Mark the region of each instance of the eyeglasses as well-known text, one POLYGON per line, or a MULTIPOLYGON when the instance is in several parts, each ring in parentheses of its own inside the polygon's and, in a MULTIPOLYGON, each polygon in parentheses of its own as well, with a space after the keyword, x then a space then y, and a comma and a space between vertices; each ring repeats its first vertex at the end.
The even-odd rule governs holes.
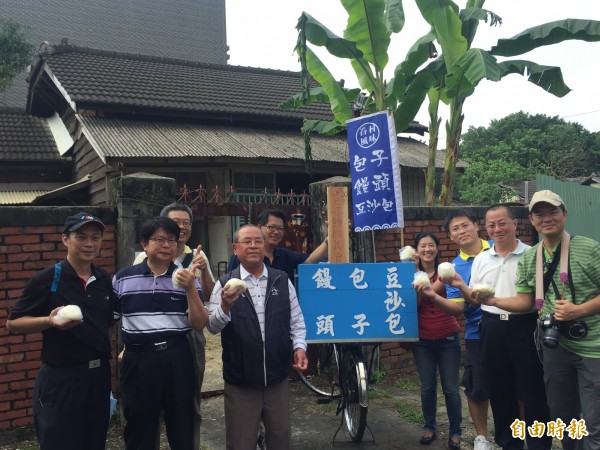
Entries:
POLYGON ((260 239, 244 239, 244 240, 236 242, 235 243, 235 244, 239 244, 245 246, 251 246, 251 245, 255 246, 259 246, 264 245, 264 240, 260 239))
POLYGON ((266 227, 272 232, 279 232, 283 233, 284 231, 284 227, 280 226, 270 225, 263 225, 266 227))
POLYGON ((149 238, 150 241, 154 241, 157 245, 162 246, 166 243, 170 246, 174 246, 178 244, 177 240, 173 239, 157 238, 151 237, 153 238, 149 238))
POLYGON ((171 219, 179 225, 186 227, 191 227, 192 223, 188 220, 171 219))

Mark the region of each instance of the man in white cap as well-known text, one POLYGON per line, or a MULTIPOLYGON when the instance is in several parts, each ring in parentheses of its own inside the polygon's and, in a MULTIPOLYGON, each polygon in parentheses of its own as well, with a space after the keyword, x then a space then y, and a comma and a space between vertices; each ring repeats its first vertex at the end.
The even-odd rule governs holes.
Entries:
POLYGON ((600 244, 586 237, 569 235, 565 230, 567 212, 562 198, 552 191, 544 190, 535 193, 529 205, 531 222, 542 238, 541 242, 526 252, 519 261, 516 284, 517 295, 513 297, 482 299, 482 303, 513 312, 527 312, 535 305, 541 316, 538 330, 538 344, 543 356, 544 380, 552 423, 545 431, 562 439, 563 450, 579 449, 590 450, 600 448, 600 350, 600 244))

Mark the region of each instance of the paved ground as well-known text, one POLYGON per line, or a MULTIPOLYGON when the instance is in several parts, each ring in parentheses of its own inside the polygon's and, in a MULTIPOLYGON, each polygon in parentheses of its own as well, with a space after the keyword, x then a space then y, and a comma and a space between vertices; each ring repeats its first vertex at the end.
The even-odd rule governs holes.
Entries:
MULTIPOLYGON (((438 440, 428 447, 419 444, 422 420, 418 379, 415 374, 398 377, 384 377, 383 381, 377 384, 371 385, 368 418, 370 430, 366 430, 363 442, 358 444, 351 443, 343 428, 338 434, 333 448, 343 449, 420 450, 438 450, 447 448, 447 418, 440 388, 438 416, 438 440)), ((293 446, 294 450, 315 450, 332 448, 332 439, 340 424, 341 418, 335 414, 337 403, 318 404, 314 395, 300 382, 294 378, 291 383, 291 399, 293 446)), ((208 340, 207 368, 203 390, 208 397, 203 400, 203 415, 202 436, 203 450, 221 450, 225 448, 224 435, 223 396, 219 394, 222 387, 222 377, 220 363, 220 337, 207 336, 208 340)), ((6 433, 0 433, 0 450, 33 450, 39 448, 30 428, 6 433)), ((463 450, 472 450, 474 431, 463 394, 463 450)), ((122 430, 118 422, 114 420, 109 431, 107 450, 124 450, 122 430)), ((161 449, 169 449, 168 444, 163 432, 161 449)), ((490 430, 494 426, 490 422, 490 430)))

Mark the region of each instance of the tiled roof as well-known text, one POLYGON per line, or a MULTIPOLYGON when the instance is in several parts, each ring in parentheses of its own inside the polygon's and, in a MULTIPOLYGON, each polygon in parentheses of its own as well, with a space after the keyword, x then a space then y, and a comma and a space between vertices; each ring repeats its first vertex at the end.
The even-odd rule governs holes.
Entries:
POLYGON ((57 149, 53 136, 45 119, 40 118, 29 115, 23 111, 11 109, 0 110, 0 160, 5 161, 39 161, 60 160, 61 158, 57 149))
POLYGON ((202 63, 82 48, 69 45, 61 45, 54 48, 54 53, 46 57, 46 64, 77 107, 104 109, 111 108, 146 108, 184 112, 209 113, 217 119, 235 116, 272 118, 300 120, 305 117, 330 120, 332 116, 328 104, 314 104, 301 110, 283 111, 278 107, 282 102, 301 90, 300 74, 296 72, 202 63))
MULTIPOLYGON (((209 158, 213 160, 231 160, 231 158, 291 159, 304 160, 304 145, 302 135, 297 131, 277 131, 261 129, 224 126, 212 126, 201 124, 148 121, 78 115, 86 136, 103 159, 158 158, 180 159, 185 158, 209 158)), ((342 135, 328 137, 315 134, 311 136, 313 158, 315 162, 324 161, 343 163, 348 163, 346 136, 342 135)), ((428 146, 411 138, 399 138, 399 157, 401 166, 415 168, 426 168, 428 159, 428 146)), ((444 164, 443 152, 437 152, 436 167, 443 168, 444 164)), ((465 162, 459 161, 457 167, 466 167, 465 162)))

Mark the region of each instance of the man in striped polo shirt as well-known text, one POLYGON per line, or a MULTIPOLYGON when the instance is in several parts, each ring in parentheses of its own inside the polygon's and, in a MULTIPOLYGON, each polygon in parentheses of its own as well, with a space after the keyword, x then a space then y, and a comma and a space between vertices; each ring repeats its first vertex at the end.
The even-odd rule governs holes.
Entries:
POLYGON ((122 337, 125 349, 120 376, 120 393, 126 421, 124 432, 125 442, 128 449, 150 449, 155 447, 156 428, 161 410, 163 410, 169 444, 172 450, 190 450, 193 444, 195 379, 192 356, 186 336, 192 329, 200 330, 207 324, 207 312, 202 302, 200 286, 194 275, 199 264, 195 264, 189 269, 179 269, 173 262, 180 233, 177 223, 166 217, 156 217, 143 223, 140 230, 141 244, 148 258, 139 264, 120 270, 113 279, 113 288, 116 294, 115 319, 122 318, 122 337), (180 287, 174 287, 175 280, 180 287))
POLYGON ((524 253, 518 264, 516 287, 517 296, 482 300, 482 303, 512 312, 527 312, 535 305, 541 312, 541 317, 552 321, 548 330, 538 329, 539 336, 538 343, 543 354, 544 381, 549 408, 553 422, 551 434, 562 428, 564 433, 562 441, 563 449, 568 450, 580 449, 589 450, 600 448, 600 343, 600 244, 584 236, 571 236, 565 232, 567 212, 562 198, 548 189, 534 193, 529 206, 530 220, 541 236, 541 242, 524 253), (547 341, 551 335, 555 345, 547 341))

